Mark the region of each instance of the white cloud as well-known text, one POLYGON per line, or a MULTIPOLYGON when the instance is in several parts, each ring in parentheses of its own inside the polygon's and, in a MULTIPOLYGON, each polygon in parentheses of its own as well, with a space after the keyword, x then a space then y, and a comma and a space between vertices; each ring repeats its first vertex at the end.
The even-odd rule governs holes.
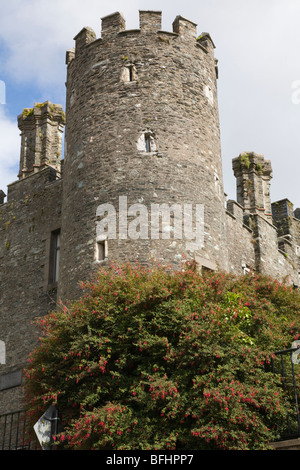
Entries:
MULTIPOLYGON (((47 0, 15 0, 11 2, 7 2, 1 7, 0 26, 0 38, 8 49, 7 59, 1 62, 0 69, 18 82, 28 82, 32 80, 40 87, 54 87, 62 84, 62 78, 65 73, 65 51, 73 46, 73 37, 85 26, 90 26, 95 29, 96 36, 100 37, 101 17, 113 12, 112 7, 121 12, 125 2, 117 1, 106 2, 97 0, 47 0)), ((133 15, 137 15, 139 1, 131 0, 130 7, 133 15)), ((125 19, 131 21, 131 17, 125 19)))
POLYGON ((15 121, 11 121, 4 113, 3 106, 0 105, 0 140, 1 144, 0 159, 0 188, 7 194, 7 184, 16 180, 17 178, 20 150, 20 133, 16 124, 15 121))

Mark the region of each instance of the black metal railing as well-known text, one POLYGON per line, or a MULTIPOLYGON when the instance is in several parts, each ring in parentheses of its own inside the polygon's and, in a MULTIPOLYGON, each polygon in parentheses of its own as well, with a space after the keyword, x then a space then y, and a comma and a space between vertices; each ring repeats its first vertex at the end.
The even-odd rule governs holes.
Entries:
POLYGON ((0 450, 39 450, 40 446, 37 440, 35 441, 29 440, 26 431, 26 416, 23 410, 5 414, 0 416, 0 450))
POLYGON ((272 360, 272 369, 273 373, 280 374, 282 385, 286 395, 286 429, 281 436, 282 440, 291 439, 300 437, 300 426, 299 403, 299 384, 297 384, 297 375, 295 369, 295 362, 294 357, 295 351, 299 351, 299 346, 298 346, 275 352, 275 356, 272 360))

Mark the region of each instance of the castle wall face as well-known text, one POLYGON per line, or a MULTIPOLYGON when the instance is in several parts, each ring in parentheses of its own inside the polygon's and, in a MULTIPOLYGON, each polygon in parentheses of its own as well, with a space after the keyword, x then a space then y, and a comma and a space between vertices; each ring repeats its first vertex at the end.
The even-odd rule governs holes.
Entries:
POLYGON ((252 272, 255 268, 255 252, 253 240, 253 233, 251 228, 244 223, 244 208, 234 201, 230 200, 227 204, 227 239, 229 262, 228 270, 239 275, 248 273, 251 269, 252 272))
MULTIPOLYGON (((102 38, 96 40, 94 32, 86 28, 77 35, 75 53, 68 52, 66 146, 62 230, 64 237, 62 241, 61 278, 70 280, 60 285, 60 294, 64 299, 72 296, 78 280, 88 278, 91 267, 95 267, 96 213, 98 205, 107 203, 119 210, 119 196, 127 197, 128 207, 139 202, 147 207, 150 221, 151 204, 198 204, 204 206, 204 248, 198 253, 203 262, 207 260, 223 268, 227 268, 227 258, 223 188, 214 46, 208 35, 196 40, 196 25, 180 17, 175 20, 172 33, 162 32, 160 12, 140 12, 140 30, 125 31, 123 18, 118 13, 102 20, 102 38)), ((180 262, 182 254, 194 259, 195 253, 186 249, 186 240, 164 240, 161 232, 159 240, 153 240, 149 229, 148 239, 135 240, 129 235, 120 240, 118 226, 116 240, 109 239, 106 247, 109 259, 147 263, 153 259, 173 264, 180 262)))
POLYGON ((278 240, 276 227, 257 214, 253 218, 253 230, 256 261, 256 269, 257 271, 281 280, 285 278, 290 283, 299 284, 299 278, 298 271, 294 263, 294 256, 292 257, 285 251, 279 250, 278 240))
POLYGON ((50 310, 56 308, 56 285, 48 285, 49 254, 51 230, 60 227, 62 192, 61 180, 56 181, 55 172, 51 168, 47 168, 40 172, 9 186, 8 202, 0 206, 0 264, 1 268, 0 301, 1 341, 5 342, 6 352, 5 364, 0 365, 0 414, 5 412, 14 411, 20 407, 20 389, 15 387, 22 379, 21 369, 26 365, 29 354, 35 347, 39 332, 31 323, 37 317, 45 314, 50 310))

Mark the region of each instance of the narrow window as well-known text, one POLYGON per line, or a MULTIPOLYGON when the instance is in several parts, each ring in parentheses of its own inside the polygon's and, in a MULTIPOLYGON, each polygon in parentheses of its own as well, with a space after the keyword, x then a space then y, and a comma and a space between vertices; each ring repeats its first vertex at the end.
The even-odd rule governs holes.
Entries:
POLYGON ((136 69, 134 65, 135 64, 130 64, 123 67, 121 71, 121 80, 124 82, 135 82, 137 79, 136 69))
POLYGON ((144 129, 140 135, 136 144, 137 146, 137 150, 144 153, 149 153, 159 155, 157 151, 157 148, 155 140, 155 135, 151 130, 147 129, 144 129))
POLYGON ((61 242, 60 230, 56 230, 51 233, 50 252, 49 275, 49 284, 53 284, 58 282, 59 278, 59 271, 60 249, 60 240, 61 242))
POLYGON ((146 152, 151 152, 151 138, 150 134, 145 134, 145 148, 146 152))
POLYGON ((134 70, 132 65, 128 67, 129 69, 129 80, 130 82, 134 81, 134 70))

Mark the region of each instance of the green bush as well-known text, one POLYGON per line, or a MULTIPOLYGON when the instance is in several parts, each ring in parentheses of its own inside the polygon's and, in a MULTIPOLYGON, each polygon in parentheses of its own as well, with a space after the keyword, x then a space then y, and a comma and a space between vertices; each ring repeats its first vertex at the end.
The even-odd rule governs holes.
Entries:
POLYGON ((288 285, 256 274, 239 277, 224 273, 200 275, 195 266, 187 264, 183 270, 175 273, 158 267, 152 270, 139 266, 114 266, 102 270, 93 282, 82 284, 83 294, 81 299, 54 312, 37 321, 42 330, 39 345, 31 355, 26 372, 25 398, 30 428, 51 404, 56 404, 65 429, 56 439, 57 446, 68 449, 163 450, 208 449, 241 450, 270 449, 269 443, 277 439, 285 426, 286 401, 279 376, 273 374, 268 366, 275 351, 290 347, 293 340, 299 337, 300 295, 288 285))

